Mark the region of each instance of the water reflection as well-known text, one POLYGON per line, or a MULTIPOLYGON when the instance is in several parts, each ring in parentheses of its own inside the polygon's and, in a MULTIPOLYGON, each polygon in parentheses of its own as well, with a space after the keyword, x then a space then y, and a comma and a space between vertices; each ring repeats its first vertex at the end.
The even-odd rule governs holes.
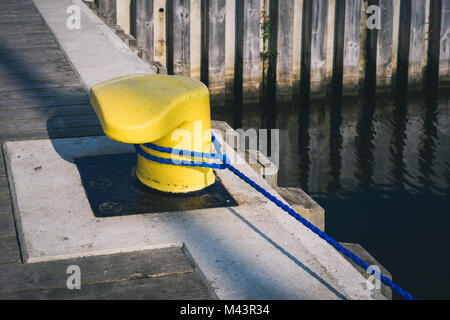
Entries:
MULTIPOLYGON (((393 99, 387 95, 367 98, 334 96, 326 101, 310 101, 296 97, 289 103, 277 103, 264 98, 262 105, 245 105, 241 107, 239 120, 231 123, 238 124, 243 128, 280 128, 280 169, 278 175, 278 185, 300 187, 313 196, 326 210, 326 231, 337 240, 360 243, 390 271, 397 282, 420 298, 450 298, 447 288, 450 284, 450 277, 447 272, 436 268, 439 263, 450 263, 450 240, 445 237, 450 227, 449 207, 450 203, 450 109, 447 92, 435 93, 434 98, 404 92, 393 99)), ((230 121, 231 109, 213 110, 213 118, 230 121)))

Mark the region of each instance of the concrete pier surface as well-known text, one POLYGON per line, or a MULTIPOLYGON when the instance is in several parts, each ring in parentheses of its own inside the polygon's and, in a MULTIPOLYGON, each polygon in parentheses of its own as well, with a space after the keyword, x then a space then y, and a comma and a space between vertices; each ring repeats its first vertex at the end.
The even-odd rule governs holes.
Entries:
MULTIPOLYGON (((238 203, 237 207, 146 214, 98 219, 92 213, 74 158, 90 156, 133 153, 132 146, 115 142, 106 137, 82 134, 77 126, 55 138, 50 135, 31 135, 26 140, 19 135, 15 136, 13 126, 2 147, 4 159, 0 160, 0 216, 5 222, 1 224, 0 245, 1 254, 0 269, 0 299, 23 298, 46 298, 51 299, 74 298, 209 299, 384 299, 379 290, 369 290, 366 279, 333 248, 229 171, 216 172, 225 187, 238 203), (67 270, 68 265, 77 265, 89 275, 83 280, 89 289, 70 293, 66 290, 67 270)), ((79 0, 23 0, 18 3, 8 0, 1 3, 2 8, 24 8, 31 12, 39 26, 52 32, 51 38, 65 55, 65 61, 77 75, 85 90, 99 82, 119 75, 133 73, 152 73, 153 69, 142 61, 127 47, 122 45, 121 40, 91 12, 81 8, 81 30, 66 29, 67 8, 72 5, 85 6, 79 0)), ((235 166, 274 195, 279 194, 243 160, 235 166)), ((0 100, 3 105, 20 104, 22 96, 0 100)), ((229 147, 230 159, 241 159, 229 147)), ((34 96, 27 104, 43 102, 34 96)), ((60 120, 61 129, 66 129, 67 122, 60 120)), ((42 65, 52 66, 51 62, 40 61, 42 65)), ((47 125, 52 124, 51 118, 46 117, 47 125)))

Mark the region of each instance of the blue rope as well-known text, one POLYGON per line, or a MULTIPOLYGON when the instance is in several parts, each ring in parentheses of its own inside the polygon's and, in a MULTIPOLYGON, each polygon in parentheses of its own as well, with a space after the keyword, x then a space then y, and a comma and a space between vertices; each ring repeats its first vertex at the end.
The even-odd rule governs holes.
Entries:
MULTIPOLYGON (((138 145, 134 145, 138 154, 149 160, 163 164, 197 167, 205 167, 223 170, 228 169, 233 173, 251 186, 283 210, 300 222, 318 236, 323 239, 337 250, 346 256, 363 269, 367 271, 370 265, 315 226, 304 218, 288 205, 284 203, 270 193, 232 165, 228 157, 220 151, 220 144, 216 139, 212 134, 212 141, 216 149, 217 153, 202 153, 184 150, 161 147, 150 143, 143 144, 145 147, 159 152, 193 157, 207 159, 220 159, 222 163, 213 163, 194 161, 178 160, 167 158, 162 158, 148 154, 138 145)), ((379 274, 379 277, 382 283, 389 287, 395 292, 407 300, 417 300, 409 292, 401 288, 390 279, 375 270, 371 270, 371 275, 379 274)))

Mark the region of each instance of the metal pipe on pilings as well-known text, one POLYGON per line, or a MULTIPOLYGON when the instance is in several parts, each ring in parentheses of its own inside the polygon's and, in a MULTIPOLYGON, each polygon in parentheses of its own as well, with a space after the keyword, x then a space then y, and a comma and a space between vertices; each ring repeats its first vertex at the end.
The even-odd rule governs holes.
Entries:
POLYGON ((410 88, 420 88, 429 77, 424 76, 433 71, 442 86, 450 84, 450 0, 281 0, 96 0, 98 12, 107 22, 121 26, 125 33, 131 33, 136 39, 137 47, 148 61, 158 63, 166 68, 169 74, 189 76, 201 80, 210 87, 213 104, 218 105, 238 94, 246 102, 258 102, 261 96, 263 80, 266 75, 261 55, 264 50, 261 28, 264 23, 261 18, 261 12, 266 11, 271 29, 269 40, 270 50, 277 55, 272 70, 278 96, 288 98, 298 93, 302 78, 313 96, 322 97, 337 84, 341 86, 344 94, 358 94, 367 83, 368 76, 378 91, 389 91, 404 80, 410 88))

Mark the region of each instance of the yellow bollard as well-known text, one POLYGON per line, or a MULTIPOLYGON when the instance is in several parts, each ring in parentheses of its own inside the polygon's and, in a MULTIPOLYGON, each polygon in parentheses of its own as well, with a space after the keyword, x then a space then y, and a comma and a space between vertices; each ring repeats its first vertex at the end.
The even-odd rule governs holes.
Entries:
MULTIPOLYGON (((143 147, 143 143, 152 143, 162 147, 211 153, 211 128, 209 94, 208 88, 202 83, 191 78, 176 76, 154 75, 142 74, 121 77, 98 84, 91 89, 90 101, 99 119, 105 134, 112 139, 126 143, 141 144, 141 148, 149 154, 163 158, 195 160, 189 157, 182 157, 156 151, 143 147)), ((157 163, 138 155, 136 174, 139 180, 144 184, 159 191, 175 193, 186 193, 201 190, 215 183, 215 176, 211 168, 177 166, 157 163)))

